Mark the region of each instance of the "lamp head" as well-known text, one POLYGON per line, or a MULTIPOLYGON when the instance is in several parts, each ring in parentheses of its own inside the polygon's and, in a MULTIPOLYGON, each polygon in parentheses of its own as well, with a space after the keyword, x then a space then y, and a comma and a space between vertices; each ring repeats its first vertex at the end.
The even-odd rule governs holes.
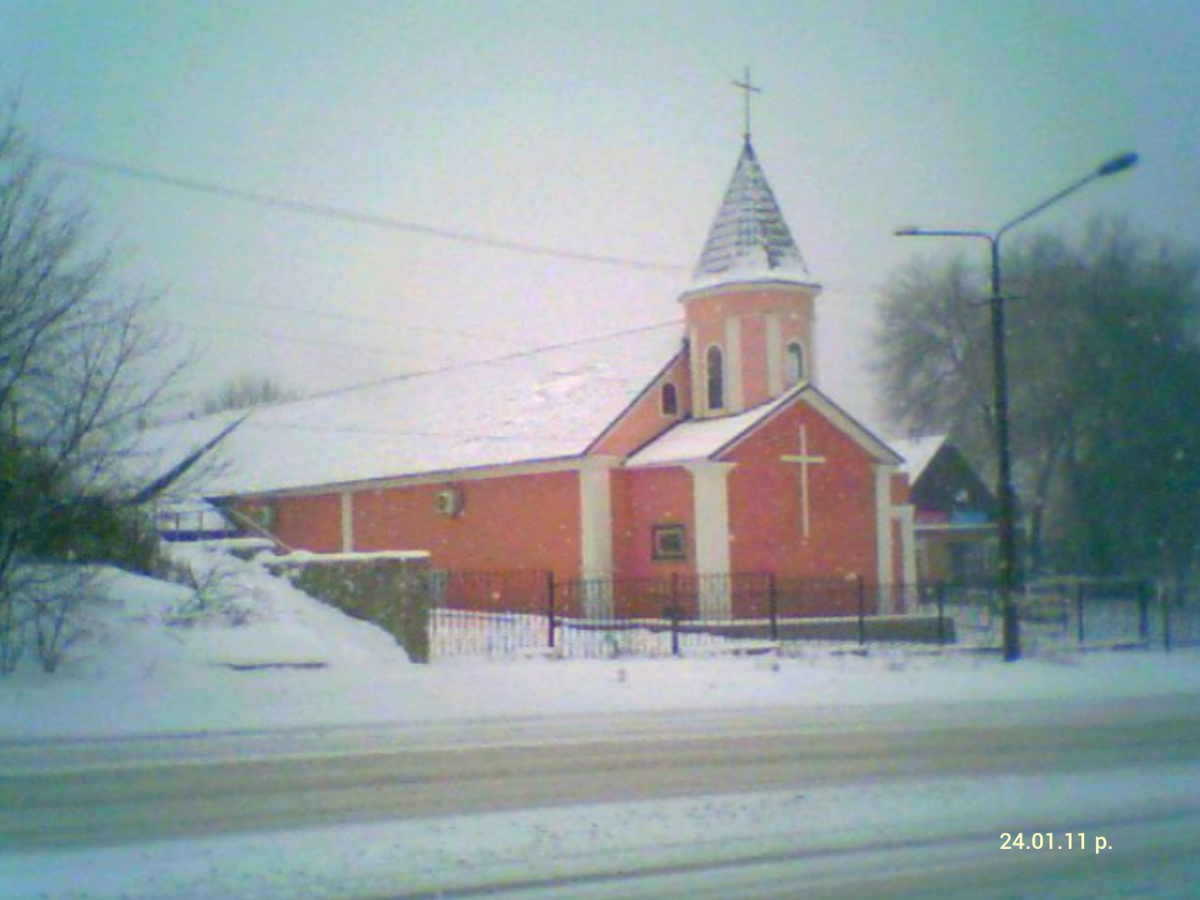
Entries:
POLYGON ((1099 167, 1096 171, 1096 176, 1103 177, 1119 173, 1133 167, 1137 163, 1139 158, 1137 152, 1129 152, 1113 158, 1099 167))

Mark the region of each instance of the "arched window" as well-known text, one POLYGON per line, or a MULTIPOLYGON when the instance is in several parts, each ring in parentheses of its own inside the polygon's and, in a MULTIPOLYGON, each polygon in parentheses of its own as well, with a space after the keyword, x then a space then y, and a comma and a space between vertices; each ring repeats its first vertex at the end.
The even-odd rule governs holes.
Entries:
POLYGON ((678 402, 676 386, 672 383, 667 383, 662 386, 661 393, 661 411, 664 416, 675 416, 678 412, 678 402))
POLYGON ((803 347, 797 342, 792 341, 787 345, 785 362, 786 372, 786 386, 791 387, 805 379, 806 371, 803 347))
POLYGON ((724 409, 724 393, 723 356, 720 347, 714 345, 707 350, 706 363, 707 391, 707 405, 710 410, 724 409))

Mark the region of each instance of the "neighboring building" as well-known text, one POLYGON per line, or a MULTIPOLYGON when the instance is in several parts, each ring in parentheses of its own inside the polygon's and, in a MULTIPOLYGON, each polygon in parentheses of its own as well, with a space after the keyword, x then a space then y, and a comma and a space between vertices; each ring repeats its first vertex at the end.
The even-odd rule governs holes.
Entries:
POLYGON ((192 500, 158 504, 154 511, 155 526, 159 535, 165 540, 175 542, 224 539, 238 535, 241 531, 222 511, 207 501, 192 500))
MULTIPOLYGON (((222 444, 223 466, 207 481, 207 496, 252 518, 287 546, 321 551, 428 550, 435 568, 456 571, 546 570, 564 579, 760 572, 805 579, 860 579, 877 587, 916 579, 914 518, 900 456, 816 388, 815 303, 821 287, 812 280, 747 138, 682 305, 682 326, 638 330, 553 350, 458 366, 259 409, 222 444)), ((230 420, 216 417, 161 429, 153 437, 164 449, 196 446, 230 420)), ((727 611, 728 596, 707 599, 712 612, 727 611)))
POLYGON ((911 501, 915 511, 918 576, 923 583, 940 582, 959 584, 989 583, 994 581, 997 565, 997 503, 995 497, 960 451, 944 435, 901 441, 892 441, 890 445, 906 459, 905 469, 911 486, 911 501))

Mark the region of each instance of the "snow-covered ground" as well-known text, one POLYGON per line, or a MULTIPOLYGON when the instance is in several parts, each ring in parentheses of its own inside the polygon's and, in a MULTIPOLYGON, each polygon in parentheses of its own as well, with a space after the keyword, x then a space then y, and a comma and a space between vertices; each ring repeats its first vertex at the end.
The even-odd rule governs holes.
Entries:
POLYGON ((289 728, 616 711, 935 702, 986 703, 990 699, 1097 698, 1200 692, 1200 669, 1195 651, 1095 653, 1045 652, 1012 666, 988 656, 875 648, 866 657, 818 648, 782 657, 701 655, 675 659, 624 657, 608 660, 561 660, 538 654, 524 659, 452 658, 414 666, 389 634, 308 598, 259 566, 218 552, 190 546, 174 552, 193 569, 207 597, 199 603, 196 589, 109 570, 98 580, 98 597, 80 610, 88 634, 71 648, 58 674, 45 676, 29 653, 16 673, 0 680, 0 738, 66 737, 289 728))
MULTIPOLYGON (((31 658, 0 684, 0 756, 30 740, 227 732, 230 747, 282 728, 296 732, 331 726, 359 727, 546 716, 798 707, 899 709, 910 705, 953 703, 981 711, 997 701, 1080 701, 1178 695, 1200 697, 1200 655, 1196 652, 1045 653, 1010 666, 990 656, 877 651, 862 657, 814 651, 797 656, 723 656, 613 660, 459 659, 412 665, 389 635, 314 602, 256 566, 193 548, 179 551, 208 592, 200 605, 196 590, 115 572, 103 573, 98 597, 83 609, 88 631, 55 676, 42 675, 31 658)), ((570 896, 623 896, 629 888, 594 879, 617 859, 684 873, 713 849, 768 855, 803 848, 817 856, 873 847, 897 837, 927 850, 887 851, 913 864, 976 841, 975 853, 999 853, 999 834, 1020 820, 1065 833, 1080 823, 1159 809, 1200 794, 1200 770, 1182 765, 1147 771, 1122 770, 1057 777, 1051 791, 1037 775, 924 780, 758 793, 403 821, 244 836, 163 841, 151 845, 0 854, 0 896, 15 898, 223 898, 437 896, 423 891, 527 877, 531 858, 542 861, 538 872, 580 878, 570 896)), ((1169 897, 1182 877, 1200 884, 1200 864, 1185 872, 1171 870, 1160 885, 1141 884, 1137 895, 1169 897)), ((1091 896, 1105 896, 1111 875, 1098 875, 1091 896)))

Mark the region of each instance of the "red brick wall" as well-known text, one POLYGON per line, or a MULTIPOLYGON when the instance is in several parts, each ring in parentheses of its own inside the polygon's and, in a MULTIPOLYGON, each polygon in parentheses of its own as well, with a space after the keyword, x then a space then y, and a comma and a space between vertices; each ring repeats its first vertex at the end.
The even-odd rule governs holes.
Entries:
POLYGON ((526 475, 360 491, 354 494, 354 533, 356 550, 411 549, 431 552, 431 568, 464 571, 551 570, 560 578, 578 578, 581 566, 579 479, 576 472, 556 472, 526 475), (462 492, 464 502, 461 514, 451 517, 438 514, 436 494, 453 486, 462 492))
POLYGON ((683 467, 651 468, 614 471, 614 570, 618 578, 650 578, 694 571, 694 546, 695 528, 691 476, 683 467), (683 524, 689 541, 686 560, 655 560, 652 556, 652 535, 654 525, 683 524))
POLYGON ((730 474, 731 561, 734 572, 773 572, 782 577, 821 579, 842 578, 851 573, 861 574, 869 581, 876 581, 877 566, 874 461, 867 452, 805 404, 797 402, 723 457, 738 465, 730 474), (807 427, 808 454, 826 457, 826 462, 809 466, 810 536, 803 538, 799 464, 780 462, 780 456, 799 454, 799 425, 807 427))
POLYGON ((741 319, 741 345, 743 377, 743 390, 745 409, 763 402, 772 396, 768 385, 767 330, 765 318, 759 314, 741 319))
POLYGON ((341 496, 335 492, 303 496, 290 496, 238 504, 245 510, 267 507, 273 511, 274 522, 269 528, 288 548, 318 552, 339 552, 343 550, 341 524, 341 496))

